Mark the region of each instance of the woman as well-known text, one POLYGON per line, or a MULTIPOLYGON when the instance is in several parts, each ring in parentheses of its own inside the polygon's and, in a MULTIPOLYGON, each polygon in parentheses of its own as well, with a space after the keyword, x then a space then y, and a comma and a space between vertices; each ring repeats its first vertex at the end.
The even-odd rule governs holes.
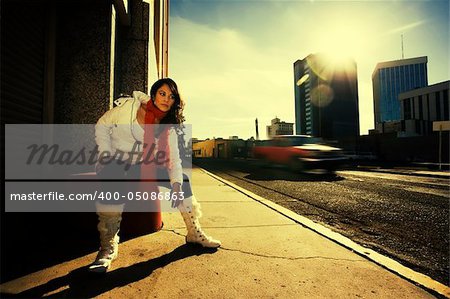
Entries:
MULTIPOLYGON (((120 152, 125 154, 115 156, 123 160, 105 165, 97 164, 96 170, 100 178, 141 178, 145 179, 166 176, 170 179, 170 187, 175 195, 184 190, 184 201, 174 201, 173 206, 179 208, 187 229, 186 242, 196 244, 210 248, 216 248, 222 245, 219 241, 205 235, 201 228, 198 220, 201 216, 200 207, 192 193, 187 176, 183 175, 181 161, 179 154, 177 133, 173 126, 156 133, 150 125, 163 124, 180 124, 185 120, 182 114, 183 103, 179 95, 176 83, 171 78, 164 78, 154 83, 150 92, 150 97, 141 92, 135 91, 132 98, 119 99, 116 107, 108 111, 99 119, 95 128, 96 140, 100 153, 113 153, 120 152), (152 150, 149 144, 158 144, 158 148, 169 154, 164 170, 156 169, 154 164, 141 163, 140 157, 147 157, 148 151, 152 150), (136 150, 136 144, 141 145, 137 147, 142 151, 142 155, 134 155, 130 156, 126 154, 136 150), (131 164, 125 172, 123 161, 131 164)), ((96 202, 97 212, 99 218, 98 229, 100 236, 100 249, 95 261, 88 269, 93 272, 105 272, 110 266, 112 261, 117 257, 119 239, 118 235, 124 203, 106 205, 96 202)), ((143 181, 150 191, 155 189, 152 182, 143 181)))

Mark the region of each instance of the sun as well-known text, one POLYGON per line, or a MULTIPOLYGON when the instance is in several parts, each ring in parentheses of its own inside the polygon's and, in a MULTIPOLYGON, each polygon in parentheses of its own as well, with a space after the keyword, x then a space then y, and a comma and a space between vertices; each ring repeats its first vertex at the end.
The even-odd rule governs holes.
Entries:
POLYGON ((355 69, 355 63, 365 62, 369 58, 368 53, 372 53, 373 41, 373 34, 371 34, 371 27, 357 19, 341 17, 322 20, 321 23, 312 30, 311 47, 314 53, 320 54, 324 57, 325 63, 320 63, 314 70, 322 79, 326 80, 332 77, 336 71, 342 71, 349 72, 355 69))
MULTIPOLYGON (((353 58, 346 56, 333 55, 329 53, 316 53, 315 55, 307 57, 308 65, 313 72, 322 80, 329 82, 334 78, 336 74, 344 74, 347 76, 352 76, 355 74, 356 70, 355 62, 353 58)), ((298 80, 297 85, 301 84, 309 78, 301 78, 298 80)))
POLYGON ((339 63, 343 62, 351 58, 355 60, 359 60, 367 55, 368 52, 371 52, 373 34, 370 34, 370 28, 367 24, 362 24, 358 21, 352 21, 352 19, 343 20, 341 19, 333 19, 321 24, 313 38, 312 43, 317 52, 326 53, 330 60, 339 63))

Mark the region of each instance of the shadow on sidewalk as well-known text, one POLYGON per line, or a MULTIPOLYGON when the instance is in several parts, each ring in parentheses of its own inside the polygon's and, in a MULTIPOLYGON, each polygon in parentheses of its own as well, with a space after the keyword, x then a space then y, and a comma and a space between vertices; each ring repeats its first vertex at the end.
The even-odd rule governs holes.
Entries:
POLYGON ((95 213, 58 213, 54 212, 38 213, 15 212, 9 213, 1 212, 1 234, 0 283, 4 283, 43 269, 78 258, 98 250, 99 244, 98 232, 96 228, 98 220, 95 213))
POLYGON ((22 292, 18 294, 0 293, 0 298, 31 298, 42 297, 46 294, 57 290, 68 285, 69 288, 47 296, 53 298, 89 298, 97 296, 109 291, 115 288, 124 286, 143 279, 151 275, 156 269, 164 267, 173 262, 192 256, 199 256, 205 254, 211 254, 217 251, 217 249, 206 249, 185 244, 171 252, 147 261, 138 263, 125 268, 121 268, 113 270, 104 274, 97 274, 88 272, 88 266, 79 268, 62 277, 55 278, 44 284, 22 292))

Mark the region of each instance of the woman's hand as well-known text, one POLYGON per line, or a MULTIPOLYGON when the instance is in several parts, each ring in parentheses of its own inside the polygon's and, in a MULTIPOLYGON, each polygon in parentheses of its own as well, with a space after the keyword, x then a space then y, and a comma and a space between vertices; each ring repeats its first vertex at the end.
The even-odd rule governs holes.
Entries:
POLYGON ((176 208, 181 203, 184 198, 183 194, 179 192, 183 191, 181 189, 181 184, 176 182, 176 183, 173 184, 172 188, 172 192, 171 199, 172 197, 172 202, 171 204, 172 208, 176 208))
POLYGON ((98 161, 97 161, 95 165, 95 171, 97 175, 101 173, 100 172, 104 169, 103 168, 106 166, 103 164, 98 161))

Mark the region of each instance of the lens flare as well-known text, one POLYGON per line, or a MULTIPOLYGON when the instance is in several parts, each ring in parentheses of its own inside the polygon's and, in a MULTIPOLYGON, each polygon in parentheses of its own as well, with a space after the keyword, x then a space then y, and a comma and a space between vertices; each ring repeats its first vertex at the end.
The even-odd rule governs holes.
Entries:
POLYGON ((354 63, 352 59, 348 57, 344 56, 327 53, 320 53, 315 55, 314 55, 307 58, 307 62, 311 70, 322 80, 329 82, 333 79, 335 73, 343 73, 353 72, 354 68, 354 63))
POLYGON ((311 94, 311 102, 314 106, 322 108, 327 106, 333 101, 334 97, 334 93, 332 89, 326 84, 319 84, 318 86, 312 89, 311 94))

